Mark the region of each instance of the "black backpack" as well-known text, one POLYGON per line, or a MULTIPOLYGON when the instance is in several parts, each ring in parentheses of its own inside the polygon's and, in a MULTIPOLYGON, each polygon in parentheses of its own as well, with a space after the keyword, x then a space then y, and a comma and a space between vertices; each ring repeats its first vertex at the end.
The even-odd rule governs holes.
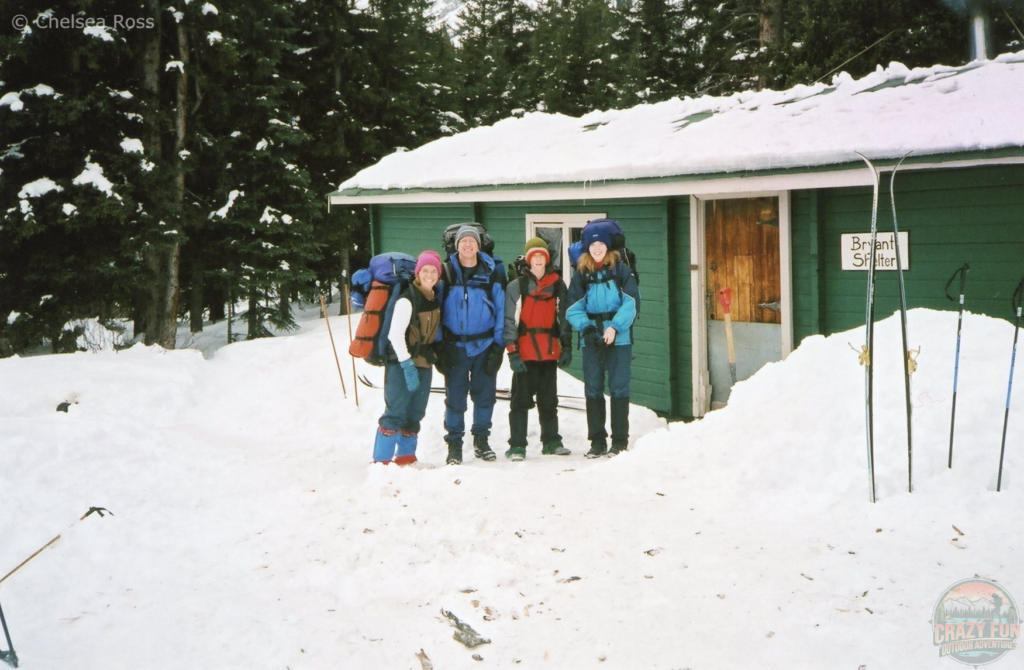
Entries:
POLYGON ((494 254, 494 241, 482 224, 475 222, 454 223, 446 227, 442 235, 443 247, 447 256, 447 261, 443 264, 441 278, 444 283, 444 291, 454 283, 454 274, 451 267, 458 252, 456 246, 456 237, 460 227, 469 226, 474 228, 480 236, 480 251, 493 259, 495 264, 495 269, 485 289, 489 294, 491 285, 497 280, 504 289, 508 280, 502 260, 494 254))
POLYGON ((469 226, 475 229, 479 235, 480 239, 480 251, 488 255, 493 257, 494 241, 482 224, 475 222, 465 222, 452 224, 446 227, 442 236, 443 246, 448 258, 457 253, 456 242, 456 237, 459 229, 465 226, 469 226))

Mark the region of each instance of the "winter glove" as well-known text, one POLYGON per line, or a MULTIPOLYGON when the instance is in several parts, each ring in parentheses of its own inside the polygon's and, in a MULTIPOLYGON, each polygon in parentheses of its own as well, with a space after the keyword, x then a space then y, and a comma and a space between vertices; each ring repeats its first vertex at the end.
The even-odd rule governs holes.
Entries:
POLYGON ((437 360, 437 350, 435 344, 426 344, 418 347, 416 354, 424 359, 428 365, 434 365, 437 360))
POLYGON ((487 359, 485 363, 484 372, 487 376, 496 376, 501 366, 503 358, 503 348, 496 343, 491 345, 487 352, 487 359))
POLYGON ((457 355, 453 348, 457 345, 443 342, 439 342, 434 345, 435 360, 434 363, 435 368, 441 376, 446 376, 451 370, 455 363, 455 359, 453 355, 457 355))
POLYGON ((419 375, 412 358, 409 358, 399 363, 404 374, 406 385, 410 392, 414 392, 418 390, 419 386, 419 375))
POLYGON ((517 352, 509 352, 509 363, 513 372, 523 374, 528 371, 526 364, 522 359, 520 354, 517 352))
POLYGON ((585 346, 597 349, 605 345, 602 335, 597 330, 596 326, 588 325, 581 332, 581 336, 584 342, 585 346))
POLYGON ((557 363, 558 367, 564 369, 568 367, 571 363, 572 359, 572 352, 570 347, 563 347, 557 363))

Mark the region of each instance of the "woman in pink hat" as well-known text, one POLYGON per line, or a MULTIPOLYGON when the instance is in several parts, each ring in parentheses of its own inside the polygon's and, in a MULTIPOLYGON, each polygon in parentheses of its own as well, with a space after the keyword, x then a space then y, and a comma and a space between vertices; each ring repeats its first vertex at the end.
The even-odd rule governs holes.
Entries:
POLYGON ((416 450, 421 421, 425 413, 431 387, 434 344, 441 339, 441 312, 435 289, 440 277, 441 259, 437 252, 428 249, 419 255, 415 269, 415 278, 395 300, 387 336, 389 354, 385 372, 385 411, 379 420, 374 447, 374 461, 385 463, 393 461, 400 466, 416 463, 416 450))

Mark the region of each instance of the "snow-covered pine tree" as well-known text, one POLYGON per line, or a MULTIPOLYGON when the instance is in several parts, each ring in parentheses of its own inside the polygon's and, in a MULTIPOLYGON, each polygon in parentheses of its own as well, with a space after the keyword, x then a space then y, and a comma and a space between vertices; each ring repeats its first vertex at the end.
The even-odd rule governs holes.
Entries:
POLYGON ((212 146, 205 150, 219 161, 211 201, 205 213, 208 220, 204 241, 208 252, 220 260, 217 267, 207 269, 222 275, 227 280, 229 299, 244 298, 248 301, 248 339, 269 335, 268 323, 281 330, 294 325, 288 297, 311 286, 314 276, 309 267, 321 254, 311 232, 315 209, 322 206, 322 194, 311 193, 308 173, 302 164, 301 155, 309 140, 292 108, 301 85, 286 72, 282 61, 296 48, 292 41, 294 26, 290 5, 268 0, 221 3, 223 50, 219 55, 227 64, 208 85, 219 87, 214 102, 219 111, 203 121, 212 146))
MULTIPOLYGON (((336 189, 339 184, 376 158, 371 154, 364 129, 369 120, 359 117, 367 109, 365 87, 371 66, 367 41, 374 31, 372 17, 357 8, 351 0, 341 3, 330 0, 309 0, 294 7, 298 30, 294 36, 296 49, 285 55, 285 68, 304 85, 295 100, 295 111, 300 118, 309 140, 303 151, 312 192, 326 194, 336 189)), ((350 264, 368 260, 369 241, 366 211, 361 208, 335 208, 328 214, 325 207, 313 211, 313 234, 324 255, 311 266, 322 287, 337 283, 350 274, 350 264), (351 258, 353 247, 365 253, 351 258)))
MULTIPOLYGON (((8 341, 7 353, 31 348, 48 338, 54 351, 74 350, 74 338, 62 334, 65 324, 76 319, 97 317, 104 320, 130 315, 132 299, 140 287, 137 250, 128 242, 141 226, 140 202, 134 197, 151 167, 143 153, 140 100, 134 91, 133 46, 126 31, 96 23, 62 28, 58 20, 89 16, 90 2, 54 2, 42 14, 31 2, 7 2, 7 16, 25 15, 30 23, 20 31, 5 30, 0 38, 0 338, 8 341)), ((109 3, 104 8, 112 14, 138 15, 133 3, 109 3)))
POLYGON ((443 134, 453 132, 465 126, 455 112, 456 106, 452 90, 454 82, 454 53, 443 27, 432 29, 426 17, 429 4, 426 0, 370 0, 367 12, 373 20, 372 32, 367 29, 365 45, 371 66, 362 104, 367 105, 356 115, 363 120, 370 143, 368 149, 371 156, 383 156, 398 148, 415 148, 443 134))
POLYGON ((538 6, 536 30, 533 35, 530 75, 536 85, 538 103, 546 111, 578 116, 595 109, 616 107, 623 68, 623 57, 627 50, 622 39, 617 37, 623 24, 622 15, 605 0, 546 0, 538 6))
POLYGON ((655 102, 690 94, 698 88, 701 69, 698 57, 701 47, 698 27, 704 18, 694 15, 693 3, 688 0, 637 0, 625 15, 627 25, 623 31, 629 52, 626 58, 625 70, 619 94, 620 105, 629 106, 645 101, 655 102))
POLYGON ((533 9, 522 0, 469 0, 460 13, 461 25, 458 35, 458 53, 460 80, 461 116, 472 125, 489 125, 520 111, 535 110, 536 100, 527 68, 530 58, 530 48, 535 17, 533 9))

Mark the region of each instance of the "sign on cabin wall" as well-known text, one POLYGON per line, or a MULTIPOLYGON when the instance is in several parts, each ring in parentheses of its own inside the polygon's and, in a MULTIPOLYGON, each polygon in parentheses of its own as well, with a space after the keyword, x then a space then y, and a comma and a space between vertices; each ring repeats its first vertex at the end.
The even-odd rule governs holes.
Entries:
MULTIPOLYGON (((841 270, 867 270, 870 262, 871 240, 870 233, 841 234, 841 270)), ((894 233, 883 233, 879 232, 876 237, 876 247, 875 270, 897 270, 896 249, 894 233)), ((909 270, 909 232, 899 232, 900 261, 903 270, 909 270)))

